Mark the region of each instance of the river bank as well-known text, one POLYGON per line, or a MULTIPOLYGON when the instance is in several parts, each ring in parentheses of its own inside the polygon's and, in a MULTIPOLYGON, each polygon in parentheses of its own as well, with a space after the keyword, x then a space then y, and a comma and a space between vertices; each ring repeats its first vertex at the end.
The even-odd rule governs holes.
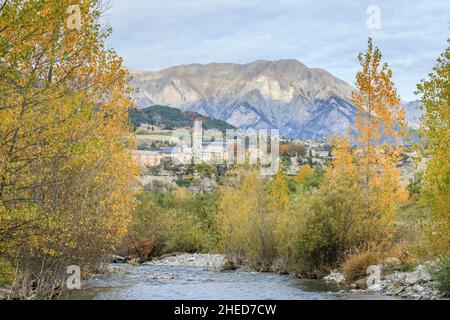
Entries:
MULTIPOLYGON (((368 273, 367 277, 361 279, 349 285, 352 289, 349 292, 360 293, 376 293, 387 296, 394 296, 408 299, 423 300, 434 300, 444 298, 442 294, 436 289, 437 284, 427 270, 426 265, 418 265, 412 272, 404 272, 394 271, 390 273, 383 274, 386 269, 386 265, 377 265, 370 269, 379 271, 379 278, 374 278, 370 279, 370 274, 368 273)), ((337 270, 335 270, 324 278, 325 281, 335 283, 341 284, 345 283, 345 276, 337 270)))
POLYGON ((96 300, 111 299, 160 299, 164 300, 181 299, 193 300, 202 299, 210 300, 214 299, 225 300, 270 300, 274 299, 287 300, 303 300, 320 299, 327 300, 396 299, 396 297, 389 297, 369 292, 352 293, 350 287, 340 284, 328 282, 320 279, 298 279, 291 275, 282 275, 268 272, 264 273, 242 268, 235 270, 222 271, 228 260, 223 255, 213 254, 175 254, 163 256, 141 264, 129 263, 116 263, 110 264, 108 273, 94 276, 83 282, 81 290, 74 290, 65 292, 60 299, 92 299, 96 300))
MULTIPOLYGON (((355 298, 361 298, 363 295, 370 298, 376 296, 380 299, 380 296, 423 300, 421 299, 432 300, 442 298, 439 292, 435 287, 435 283, 424 265, 417 266, 413 272, 401 272, 395 271, 388 273, 386 271, 388 266, 392 267, 392 263, 397 263, 394 261, 387 261, 389 262, 378 266, 380 273, 380 280, 376 281, 376 285, 367 286, 368 280, 368 276, 350 284, 346 284, 344 277, 337 269, 321 280, 305 279, 297 279, 311 284, 315 281, 322 281, 326 283, 319 286, 331 290, 337 290, 338 293, 344 294, 356 294, 355 298), (328 287, 328 284, 336 284, 336 287, 328 287)), ((197 267, 207 271, 217 272, 227 270, 233 270, 238 269, 245 272, 255 272, 245 268, 238 268, 232 263, 222 254, 196 254, 174 253, 162 256, 141 264, 142 266, 163 267, 197 267)), ((117 266, 111 266, 110 271, 115 272, 120 271, 117 266)), ((169 279, 175 276, 172 274, 167 274, 169 279)), ((132 260, 132 264, 136 264, 136 260, 132 260)), ((295 278, 290 275, 287 276, 295 278)))

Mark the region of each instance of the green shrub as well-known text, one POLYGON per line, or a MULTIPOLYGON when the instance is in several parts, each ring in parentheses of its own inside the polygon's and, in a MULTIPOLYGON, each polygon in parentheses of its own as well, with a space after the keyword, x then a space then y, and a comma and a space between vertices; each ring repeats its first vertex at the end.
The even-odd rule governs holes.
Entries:
POLYGON ((203 193, 190 194, 184 187, 168 193, 143 193, 138 198, 138 207, 134 212, 128 234, 123 243, 121 248, 125 253, 139 256, 145 260, 153 256, 173 252, 194 252, 209 251, 215 248, 218 236, 213 227, 217 206, 218 197, 214 192, 209 194, 203 193))
POLYGON ((200 176, 205 177, 211 178, 212 177, 217 176, 217 167, 213 165, 205 164, 201 163, 203 164, 199 164, 195 165, 195 168, 200 175, 200 176))
POLYGON ((324 178, 324 173, 325 171, 319 166, 315 168, 314 171, 313 175, 306 177, 302 183, 307 189, 316 188, 318 188, 320 184, 324 178))
POLYGON ((295 230, 295 245, 291 248, 292 262, 295 271, 306 276, 322 276, 331 269, 339 266, 344 260, 347 252, 359 252, 367 250, 371 246, 378 247, 384 247, 390 244, 393 234, 394 226, 390 217, 384 213, 382 208, 374 201, 370 203, 372 212, 367 213, 367 202, 358 176, 349 170, 346 174, 338 172, 338 177, 329 175, 321 184, 318 190, 304 192, 292 207, 293 213, 292 225, 295 230))
POLYGON ((450 254, 448 254, 448 255, 442 258, 441 259, 437 267, 433 272, 438 284, 437 286, 440 292, 446 296, 446 297, 450 297, 450 254))
POLYGON ((395 271, 400 272, 412 272, 417 267, 417 263, 412 263, 408 262, 410 263, 402 263, 398 265, 393 264, 385 266, 383 266, 383 273, 385 274, 389 274, 395 272, 395 271))
POLYGON ((193 180, 185 179, 179 179, 174 182, 180 187, 189 187, 191 185, 192 181, 193 180))
POLYGON ((419 195, 421 189, 423 177, 423 173, 415 173, 413 178, 411 178, 409 183, 407 187, 410 199, 411 198, 413 198, 419 195))

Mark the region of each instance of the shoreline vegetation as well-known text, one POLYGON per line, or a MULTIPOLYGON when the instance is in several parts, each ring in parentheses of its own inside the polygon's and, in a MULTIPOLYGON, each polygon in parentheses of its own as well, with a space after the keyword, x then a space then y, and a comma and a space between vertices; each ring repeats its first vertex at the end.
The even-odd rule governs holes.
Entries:
POLYGON ((111 253, 133 257, 133 263, 150 261, 155 257, 176 252, 199 253, 217 252, 226 255, 231 269, 244 264, 257 271, 287 273, 309 278, 329 278, 364 288, 369 266, 382 266, 381 281, 387 291, 413 297, 421 291, 423 299, 437 297, 424 286, 433 283, 443 297, 450 295, 450 126, 450 47, 442 54, 431 74, 417 86, 424 114, 421 125, 421 142, 414 145, 422 155, 429 158, 426 170, 405 189, 399 185, 400 172, 396 165, 408 139, 404 113, 392 79, 392 72, 369 38, 366 51, 358 56, 360 70, 356 75, 353 103, 358 111, 352 133, 329 139, 331 160, 325 168, 303 165, 295 176, 289 176, 283 165, 273 177, 262 177, 253 165, 233 165, 219 179, 216 166, 201 165, 202 170, 219 182, 212 191, 193 193, 183 186, 168 192, 141 192, 138 183, 139 169, 129 150, 136 150, 136 138, 128 117, 133 102, 130 97, 129 78, 118 55, 104 46, 111 30, 102 27, 99 20, 104 8, 102 0, 68 1, 13 0, 0 2, 0 293, 0 298, 31 299, 54 299, 63 291, 68 275, 68 266, 79 266, 83 278, 103 270, 111 253), (78 4, 83 15, 79 29, 67 29, 67 7, 78 4))

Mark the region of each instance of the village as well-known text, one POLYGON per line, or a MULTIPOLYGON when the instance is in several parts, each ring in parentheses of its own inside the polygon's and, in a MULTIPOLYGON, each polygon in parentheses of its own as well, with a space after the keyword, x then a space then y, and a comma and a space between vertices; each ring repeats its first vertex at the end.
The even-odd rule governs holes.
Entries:
MULTIPOLYGON (((254 163, 259 151, 256 143, 250 144, 248 136, 244 142, 237 137, 234 141, 234 145, 225 139, 225 135, 220 130, 203 130, 199 121, 195 121, 193 127, 174 128, 168 128, 163 125, 141 123, 136 130, 137 150, 133 150, 134 156, 141 170, 140 182, 146 191, 165 192, 173 190, 179 187, 188 187, 191 192, 212 191, 217 185, 219 177, 224 175, 240 156, 234 155, 232 160, 229 155, 238 150, 238 145, 243 146, 243 154, 241 158, 246 163, 254 163), (184 136, 180 137, 180 132, 184 132, 184 136)), ((319 170, 323 172, 333 159, 332 147, 324 141, 279 137, 278 155, 281 168, 290 176, 295 176, 301 167, 306 165, 315 170, 319 170)), ((406 149, 397 165, 401 172, 401 184, 406 187, 415 179, 415 173, 424 169, 427 159, 418 160, 417 152, 406 149)))
MULTIPOLYGON (((135 152, 135 156, 140 166, 145 167, 159 166, 163 161, 170 161, 176 164, 187 164, 193 161, 195 150, 195 143, 182 141, 176 134, 175 130, 170 130, 158 125, 142 124, 136 131, 138 148, 135 152)), ((293 139, 288 139, 282 136, 279 140, 280 146, 280 155, 297 159, 293 164, 302 165, 308 163, 315 165, 326 166, 328 160, 332 159, 331 154, 331 146, 321 141, 293 139)), ((220 164, 227 163, 229 159, 227 143, 221 136, 219 139, 215 137, 207 136, 211 139, 202 139, 202 162, 210 164, 220 164)), ((251 152, 257 152, 257 146, 246 144, 245 151, 245 155, 250 157, 251 152)), ((186 127, 181 129, 190 132, 195 131, 195 129, 186 127)), ((195 122, 195 126, 199 126, 199 122, 195 122)), ((237 144, 243 142, 235 140, 237 144)), ((223 134, 218 131, 218 136, 223 134)), ((198 131, 203 129, 197 127, 198 131)), ((197 139, 194 135, 193 140, 197 139)))
MULTIPOLYGON (((132 151, 141 171, 140 182, 147 191, 169 191, 181 186, 189 187, 193 191, 210 191, 216 186, 218 176, 224 175, 237 158, 247 162, 254 163, 259 151, 257 143, 249 143, 250 138, 245 138, 246 142, 237 136, 234 140, 234 144, 226 141, 222 132, 218 130, 202 130, 200 121, 196 121, 193 128, 187 128, 169 129, 161 125, 141 123, 136 130, 137 150, 132 151), (240 144, 243 152, 241 158, 237 155, 233 155, 234 160, 229 157, 237 149, 240 144), (192 140, 188 135, 180 138, 179 131, 192 134, 192 140), (216 132, 215 136, 211 132, 216 132)), ((291 139, 284 137, 278 137, 278 155, 281 167, 291 176, 295 176, 301 166, 308 165, 313 168, 325 169, 328 162, 332 160, 331 151, 331 146, 322 141, 291 139)))

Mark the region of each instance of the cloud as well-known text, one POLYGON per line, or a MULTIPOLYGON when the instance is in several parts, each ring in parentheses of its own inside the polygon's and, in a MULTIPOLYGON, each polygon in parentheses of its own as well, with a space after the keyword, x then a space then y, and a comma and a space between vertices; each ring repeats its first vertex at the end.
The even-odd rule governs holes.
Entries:
POLYGON ((113 0, 111 9, 103 17, 104 21, 113 27, 113 33, 108 44, 124 57, 125 64, 133 69, 158 70, 179 64, 218 62, 244 63, 259 59, 296 58, 308 66, 323 68, 350 83, 354 83, 354 75, 358 68, 356 57, 358 52, 365 49, 368 36, 372 36, 393 70, 396 84, 403 99, 407 100, 414 99, 415 84, 429 72, 440 52, 444 50, 449 33, 450 5, 449 0, 367 1, 356 0, 344 1, 283 0, 277 1, 251 0, 176 0, 157 1, 153 0, 113 0), (366 25, 367 17, 366 8, 373 4, 381 9, 381 30, 369 30, 366 25))

